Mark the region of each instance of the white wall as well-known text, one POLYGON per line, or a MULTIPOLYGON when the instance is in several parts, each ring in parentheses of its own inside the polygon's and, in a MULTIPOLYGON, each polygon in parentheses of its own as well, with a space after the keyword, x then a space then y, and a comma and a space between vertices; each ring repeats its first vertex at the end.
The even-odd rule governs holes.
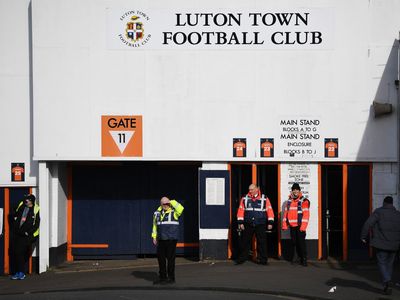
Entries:
POLYGON ((372 183, 373 187, 372 192, 373 193, 372 206, 373 210, 382 206, 383 200, 386 196, 392 196, 394 200, 394 206, 399 209, 400 205, 400 200, 398 196, 398 164, 394 163, 373 163, 373 170, 372 183))
POLYGON ((35 186, 38 167, 36 162, 31 161, 33 153, 33 142, 31 139, 31 125, 32 115, 31 115, 29 63, 29 0, 0 0, 0 139, 1 143, 0 152, 0 186, 19 186, 24 185, 35 186), (11 162, 21 162, 25 163, 25 182, 17 183, 11 183, 11 162))
POLYGON ((65 164, 56 162, 52 162, 50 168, 49 192, 50 202, 49 200, 50 208, 50 222, 49 229, 50 233, 49 246, 52 247, 57 247, 67 242, 67 193, 66 170, 65 164))
POLYGON ((396 105, 396 91, 393 85, 397 60, 392 54, 398 49, 393 46, 400 27, 400 1, 255 1, 248 4, 241 1, 206 1, 189 3, 185 1, 137 1, 132 8, 132 2, 127 0, 102 2, 94 0, 35 0, 33 6, 34 49, 35 159, 66 160, 110 159, 101 157, 101 136, 100 119, 102 115, 143 115, 143 160, 185 160, 226 161, 232 159, 232 137, 246 137, 248 142, 248 160, 259 160, 259 138, 264 137, 276 138, 275 160, 294 161, 312 161, 323 160, 323 137, 339 138, 339 158, 329 160, 354 161, 397 161, 397 135, 395 114, 377 120, 371 115, 370 108, 373 100, 381 100, 396 105), (177 50, 148 50, 142 49, 113 50, 107 46, 108 32, 107 8, 116 9, 124 8, 139 9, 150 12, 165 9, 171 11, 171 6, 178 11, 194 12, 208 8, 218 10, 294 11, 306 8, 322 8, 333 14, 333 47, 321 50, 298 49, 284 50, 206 50, 196 48, 177 50), (301 118, 319 119, 321 123, 318 129, 321 139, 312 142, 315 155, 290 157, 282 152, 288 141, 280 139, 280 119, 301 118))

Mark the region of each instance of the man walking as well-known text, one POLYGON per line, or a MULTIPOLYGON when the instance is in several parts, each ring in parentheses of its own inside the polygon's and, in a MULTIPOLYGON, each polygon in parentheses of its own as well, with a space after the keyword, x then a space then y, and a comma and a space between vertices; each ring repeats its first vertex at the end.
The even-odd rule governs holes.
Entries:
POLYGON ((297 255, 300 259, 299 263, 303 266, 307 266, 307 259, 306 236, 306 231, 308 224, 310 215, 309 211, 310 203, 308 199, 303 196, 301 189, 298 183, 294 183, 291 188, 291 192, 285 206, 282 224, 282 229, 286 230, 290 227, 290 234, 293 247, 291 262, 294 263, 294 249, 296 249, 297 255))
POLYGON ((12 231, 12 239, 11 252, 15 271, 11 278, 13 280, 22 280, 26 278, 25 271, 26 266, 30 253, 32 244, 36 241, 39 235, 40 216, 39 215, 39 205, 35 203, 35 196, 31 194, 25 196, 24 200, 20 202, 13 213, 11 221, 12 231))
POLYGON ((268 198, 261 194, 259 187, 252 183, 249 187, 249 193, 241 199, 237 214, 237 219, 239 226, 239 230, 243 232, 242 248, 236 264, 242 264, 247 260, 252 238, 255 232, 257 241, 258 263, 263 265, 267 265, 268 259, 267 255, 266 234, 266 229, 271 230, 274 222, 274 213, 272 207, 268 198))
POLYGON ((362 229, 361 235, 361 239, 363 243, 367 242, 369 231, 372 227, 372 236, 370 245, 375 248, 376 252, 377 263, 382 277, 383 287, 383 292, 386 294, 391 294, 391 280, 393 268, 393 264, 395 259, 396 253, 399 249, 400 243, 400 213, 393 205, 393 199, 390 195, 384 198, 382 207, 375 210, 365 223, 362 229))
POLYGON ((171 200, 166 197, 162 197, 160 201, 160 205, 154 213, 153 218, 152 237, 154 246, 157 246, 157 253, 159 268, 159 279, 154 282, 154 284, 158 284, 175 283, 175 266, 176 246, 179 235, 179 217, 182 215, 184 208, 180 203, 175 200, 171 200))

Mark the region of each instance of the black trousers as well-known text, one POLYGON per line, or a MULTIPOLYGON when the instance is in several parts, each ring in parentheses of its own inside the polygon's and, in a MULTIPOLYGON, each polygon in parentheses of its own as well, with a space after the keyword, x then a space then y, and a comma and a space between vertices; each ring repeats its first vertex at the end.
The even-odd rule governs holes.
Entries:
POLYGON ((21 272, 26 273, 28 259, 29 259, 32 244, 34 241, 32 238, 18 235, 13 233, 12 241, 10 246, 12 263, 13 267, 13 273, 21 272))
POLYGON ((307 255, 306 240, 306 232, 304 232, 300 231, 300 226, 295 226, 297 227, 290 227, 290 234, 293 248, 291 253, 292 253, 291 261, 292 260, 293 262, 294 254, 294 249, 296 249, 297 255, 301 260, 302 261, 308 260, 307 259, 307 255))
POLYGON ((243 261, 247 260, 249 251, 251 247, 251 242, 254 234, 256 235, 258 260, 263 263, 265 263, 268 261, 267 252, 266 226, 266 224, 254 225, 250 224, 246 223, 244 225, 245 227, 242 233, 242 237, 241 250, 238 261, 243 261))
POLYGON ((157 253, 159 268, 159 279, 168 279, 175 280, 175 266, 176 248, 177 240, 159 240, 157 246, 157 253))

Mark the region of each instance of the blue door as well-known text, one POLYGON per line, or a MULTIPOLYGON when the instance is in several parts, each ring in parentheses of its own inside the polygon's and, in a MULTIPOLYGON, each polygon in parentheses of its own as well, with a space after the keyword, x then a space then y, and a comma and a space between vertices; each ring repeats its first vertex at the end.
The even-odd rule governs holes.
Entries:
MULTIPOLYGON (((198 228, 197 179, 198 165, 162 165, 155 163, 101 163, 103 164, 79 165, 73 165, 72 180, 72 244, 108 244, 109 248, 73 248, 72 254, 76 258, 94 257, 107 258, 122 258, 142 254, 155 254, 156 250, 152 243, 151 237, 152 217, 159 204, 159 199, 163 196, 167 196, 180 202, 186 207, 181 222, 181 236, 178 242, 185 243, 198 243, 198 228)), ((195 250, 192 249, 179 249, 178 253, 189 254, 195 250)))

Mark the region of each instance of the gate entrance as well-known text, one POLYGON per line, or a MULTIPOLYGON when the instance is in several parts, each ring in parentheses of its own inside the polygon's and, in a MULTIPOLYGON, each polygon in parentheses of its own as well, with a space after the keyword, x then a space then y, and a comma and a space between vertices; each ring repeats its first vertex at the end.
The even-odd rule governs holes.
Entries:
POLYGON ((278 249, 279 245, 278 211, 279 205, 278 170, 278 164, 230 164, 231 178, 231 229, 230 242, 231 258, 235 259, 239 256, 240 243, 237 228, 238 228, 237 219, 236 217, 241 198, 248 193, 248 188, 251 183, 256 183, 260 188, 261 192, 269 198, 275 214, 275 223, 272 232, 266 233, 267 237, 268 257, 279 257, 279 251, 278 249))
POLYGON ((320 251, 320 257, 326 259, 330 257, 342 260, 368 260, 369 256, 369 250, 360 240, 360 234, 362 226, 370 214, 372 199, 371 181, 372 167, 370 164, 327 164, 321 166, 321 213, 320 217, 321 225, 321 237, 322 243, 320 251))
POLYGON ((177 253, 191 256, 198 255, 198 171, 199 165, 195 164, 149 163, 95 163, 91 164, 73 164, 71 173, 72 187, 70 192, 72 200, 72 208, 69 212, 72 223, 71 241, 68 246, 74 259, 94 258, 103 259, 116 259, 131 258, 138 255, 155 254, 157 249, 152 243, 151 234, 153 213, 159 205, 160 197, 165 196, 180 201, 185 209, 180 221, 181 225, 177 253))

